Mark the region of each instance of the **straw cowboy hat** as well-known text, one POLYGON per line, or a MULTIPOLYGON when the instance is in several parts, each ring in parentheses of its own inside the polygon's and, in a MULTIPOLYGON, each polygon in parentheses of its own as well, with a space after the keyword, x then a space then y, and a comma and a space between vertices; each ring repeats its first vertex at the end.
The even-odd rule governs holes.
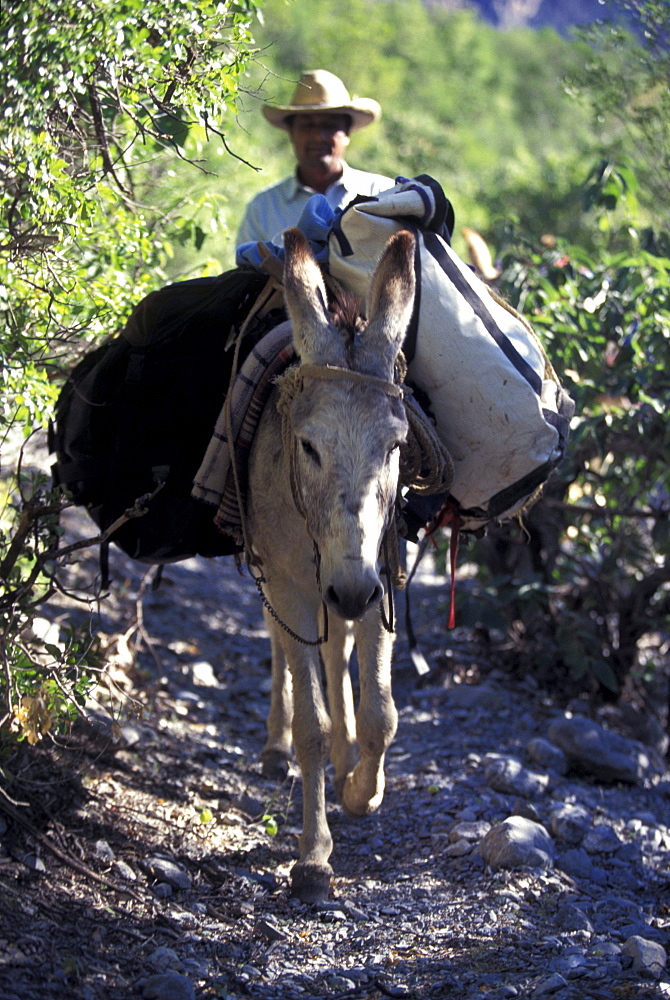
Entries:
POLYGON ((351 119, 351 130, 360 129, 378 120, 381 115, 381 108, 377 101, 367 98, 352 98, 342 81, 334 74, 323 69, 303 72, 288 106, 264 105, 263 114, 272 125, 286 131, 290 130, 289 119, 295 114, 329 112, 349 115, 351 119))

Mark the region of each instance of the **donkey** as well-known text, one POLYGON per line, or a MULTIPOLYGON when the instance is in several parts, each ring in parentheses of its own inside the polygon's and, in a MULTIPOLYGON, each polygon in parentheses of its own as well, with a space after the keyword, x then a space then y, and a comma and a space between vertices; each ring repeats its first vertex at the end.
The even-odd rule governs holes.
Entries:
POLYGON ((337 796, 350 816, 364 816, 379 808, 384 792, 384 756, 397 728, 397 715, 391 692, 392 635, 385 626, 381 606, 385 596, 378 565, 383 537, 392 518, 399 480, 399 452, 408 432, 402 389, 395 381, 396 363, 414 303, 414 236, 404 231, 390 239, 374 273, 368 298, 367 319, 348 326, 328 313, 323 276, 300 229, 285 232, 284 292, 299 364, 280 380, 262 416, 250 457, 247 517, 255 576, 260 574, 272 651, 272 693, 262 765, 267 776, 285 776, 293 743, 303 782, 303 824, 297 861, 291 871, 291 892, 305 902, 323 901, 329 895, 332 841, 326 818, 325 769, 330 754, 337 796), (359 665, 359 704, 356 712, 348 662, 355 642, 359 665), (319 650, 325 667, 327 696, 322 687, 319 650))

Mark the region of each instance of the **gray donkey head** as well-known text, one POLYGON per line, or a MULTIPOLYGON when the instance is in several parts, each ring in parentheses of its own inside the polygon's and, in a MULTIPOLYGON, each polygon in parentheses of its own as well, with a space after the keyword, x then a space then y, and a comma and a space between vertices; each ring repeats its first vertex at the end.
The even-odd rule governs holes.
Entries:
POLYGON ((285 232, 286 260, 284 274, 285 297, 293 329, 294 344, 301 363, 297 371, 298 390, 289 404, 289 422, 293 437, 293 470, 308 531, 319 550, 322 597, 330 608, 343 619, 359 619, 382 599, 383 589, 377 567, 380 547, 393 507, 399 478, 399 448, 408 433, 401 389, 394 383, 394 369, 413 307, 415 286, 414 271, 414 237, 408 232, 398 233, 389 241, 373 275, 364 319, 348 320, 343 312, 327 313, 324 281, 303 234, 297 228, 285 232))

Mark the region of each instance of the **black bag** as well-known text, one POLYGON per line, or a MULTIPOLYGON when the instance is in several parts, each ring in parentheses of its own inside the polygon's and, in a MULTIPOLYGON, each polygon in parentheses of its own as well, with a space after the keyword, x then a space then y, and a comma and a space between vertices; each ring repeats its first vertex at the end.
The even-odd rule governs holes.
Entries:
POLYGON ((60 395, 50 433, 50 449, 57 457, 52 469, 54 483, 70 492, 76 504, 84 506, 103 533, 144 495, 155 493, 144 515, 130 519, 115 530, 111 538, 128 556, 146 563, 168 563, 195 555, 218 556, 239 551, 233 539, 222 534, 213 523, 213 508, 190 497, 192 483, 210 439, 230 381, 233 350, 224 350, 232 326, 239 326, 268 279, 257 272, 236 269, 218 276, 175 283, 149 295, 135 307, 121 334, 90 351, 73 370, 60 395))

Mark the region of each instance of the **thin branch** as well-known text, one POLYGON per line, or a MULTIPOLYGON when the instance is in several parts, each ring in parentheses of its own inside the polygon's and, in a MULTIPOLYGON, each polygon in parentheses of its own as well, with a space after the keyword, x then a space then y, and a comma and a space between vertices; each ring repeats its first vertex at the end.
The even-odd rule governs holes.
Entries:
POLYGON ((614 508, 605 506, 591 505, 587 506, 569 503, 545 496, 541 501, 548 506, 565 511, 576 516, 594 515, 604 517, 612 517, 616 516, 634 518, 660 520, 668 518, 669 510, 660 510, 632 508, 614 508))
POLYGON ((59 670, 53 667, 46 666, 38 661, 31 653, 30 649, 23 643, 16 640, 16 647, 21 650, 31 664, 48 675, 58 688, 67 704, 76 705, 76 702, 73 697, 72 692, 67 690, 64 685, 59 674, 59 670))
POLYGON ((235 152, 228 144, 225 134, 210 124, 207 114, 205 112, 204 119, 204 123, 205 131, 208 136, 211 133, 217 135, 221 141, 226 153, 256 172, 260 172, 262 168, 254 165, 235 152))
MULTIPOLYGON (((155 644, 145 627, 144 620, 144 609, 143 602, 146 589, 153 573, 153 568, 149 568, 142 578, 135 603, 136 613, 136 621, 124 635, 124 639, 128 640, 131 634, 136 631, 141 643, 143 641, 152 657, 157 668, 160 670, 162 665, 155 649, 155 644)), ((138 643, 137 649, 141 648, 138 643)))
POLYGON ((92 114, 94 127, 102 158, 105 172, 111 175, 121 192, 129 197, 131 193, 126 187, 117 173, 111 157, 103 118, 95 83, 93 80, 89 85, 88 91, 92 114))
MULTIPOLYGON (((80 604, 90 606, 92 600, 97 601, 107 596, 107 593, 103 593, 100 585, 94 580, 88 585, 93 591, 84 594, 83 596, 67 586, 57 577, 55 569, 53 573, 45 567, 43 571, 50 581, 50 593, 58 592, 70 600, 80 604)), ((44 598, 40 597, 26 607, 31 607, 36 606, 43 602, 44 598)))
MULTIPOLYGON (((23 802, 13 799, 9 794, 3 784, 0 784, 0 795, 12 806, 17 808, 21 807, 26 808, 30 808, 31 804, 28 802, 23 802)), ((4 770, 0 769, 0 774, 4 780, 8 780, 8 776, 4 770)))
MULTIPOLYGON (((124 524, 130 520, 143 516, 148 512, 148 505, 164 485, 162 483, 151 493, 147 493, 136 499, 133 506, 129 508, 101 534, 77 541, 61 548, 57 547, 46 550, 38 555, 30 573, 24 582, 14 590, 7 593, 0 602, 0 608, 12 607, 17 601, 31 590, 41 572, 44 572, 45 564, 50 561, 60 561, 75 552, 108 541, 113 534, 124 524)), ((52 505, 36 505, 31 508, 30 515, 32 519, 31 524, 35 523, 44 511, 49 511, 52 505)))
POLYGON ((179 69, 175 73, 174 77, 168 86, 162 102, 164 104, 169 105, 174 95, 177 85, 177 77, 181 77, 182 81, 186 79, 195 61, 197 53, 195 47, 187 47, 187 58, 179 69))
POLYGON ((26 506, 21 513, 16 532, 0 566, 0 576, 6 580, 20 555, 22 551, 27 537, 31 529, 35 519, 31 510, 26 506))
MULTIPOLYGON (((131 889, 126 886, 119 884, 110 878, 101 876, 68 853, 61 850, 44 834, 39 831, 22 813, 11 804, 11 800, 6 797, 7 801, 0 800, 0 811, 4 812, 25 829, 43 846, 58 859, 69 867, 106 888, 111 888, 123 895, 127 895, 143 905, 153 902, 149 899, 144 899, 131 889)), ((29 807, 29 803, 18 803, 29 807)))
MULTIPOLYGON (((60 512, 67 505, 62 498, 48 504, 33 500, 27 500, 21 514, 18 526, 15 534, 0 567, 0 576, 6 580, 11 572, 22 551, 27 537, 34 526, 41 518, 60 512)), ((53 550, 48 550, 44 554, 48 559, 53 550)))
POLYGON ((11 670, 7 653, 6 645, 3 641, 1 645, 2 657, 2 663, 5 676, 5 682, 6 710, 5 714, 0 720, 0 731, 7 722, 14 717, 14 713, 12 698, 12 677, 11 670))

